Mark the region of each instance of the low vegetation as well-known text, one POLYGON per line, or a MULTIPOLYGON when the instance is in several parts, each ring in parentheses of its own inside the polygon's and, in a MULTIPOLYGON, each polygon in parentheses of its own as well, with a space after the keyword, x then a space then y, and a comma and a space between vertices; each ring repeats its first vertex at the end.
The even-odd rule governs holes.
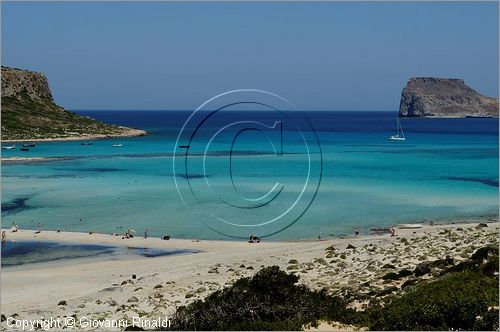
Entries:
POLYGON ((472 271, 463 271, 448 275, 439 280, 426 284, 422 284, 386 305, 373 308, 368 310, 369 315, 368 324, 371 330, 494 330, 498 329, 498 309, 493 309, 494 306, 498 306, 498 280, 472 271))
MULTIPOLYGON (((316 325, 319 320, 338 322, 372 330, 497 330, 499 326, 498 309, 499 292, 498 267, 498 247, 490 246, 479 249, 467 260, 455 265, 448 260, 430 266, 439 270, 439 276, 433 279, 422 279, 417 283, 406 288, 402 295, 391 297, 385 302, 377 302, 363 311, 356 311, 348 306, 348 301, 340 297, 327 294, 324 290, 314 291, 298 283, 300 277, 282 271, 276 266, 264 268, 251 278, 241 278, 229 287, 211 294, 204 300, 199 300, 185 307, 180 307, 173 317, 172 327, 181 330, 299 330, 308 324, 316 325)), ((393 273, 386 279, 392 279, 399 274, 393 273)))
POLYGON ((186 307, 180 307, 173 318, 172 327, 181 330, 299 330, 305 324, 316 321, 324 317, 329 317, 333 319, 342 319, 347 322, 354 318, 355 311, 346 307, 347 303, 340 298, 327 295, 325 291, 312 291, 303 285, 297 284, 299 277, 282 271, 276 266, 261 269, 253 278, 241 278, 228 288, 211 294, 203 301, 199 300, 186 307))
POLYGON ((91 135, 111 135, 121 134, 125 132, 124 128, 118 126, 102 123, 87 117, 77 115, 58 106, 49 100, 34 100, 25 94, 17 97, 2 97, 1 101, 2 133, 2 140, 8 140, 21 139, 26 140, 48 138, 60 138, 91 135))

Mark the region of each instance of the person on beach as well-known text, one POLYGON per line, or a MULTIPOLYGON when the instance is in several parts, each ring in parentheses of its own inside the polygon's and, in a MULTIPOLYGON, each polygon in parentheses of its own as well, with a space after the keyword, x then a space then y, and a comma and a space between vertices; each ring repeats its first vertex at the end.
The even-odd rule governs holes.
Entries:
POLYGON ((37 230, 33 233, 37 234, 41 233, 41 226, 42 228, 41 223, 38 223, 38 230, 37 230))
POLYGON ((260 243, 261 240, 255 235, 251 235, 249 241, 247 242, 252 243, 260 243))
POLYGON ((6 238, 6 232, 4 231, 2 231, 2 242, 4 242, 6 238))
POLYGON ((148 230, 146 227, 144 233, 144 238, 147 239, 148 237, 148 230))
POLYGON ((17 232, 19 228, 17 224, 15 224, 15 222, 12 223, 11 232, 17 232))
POLYGON ((393 226, 390 230, 391 237, 394 236, 396 236, 396 230, 393 226))
POLYGON ((355 237, 359 237, 358 236, 360 232, 360 228, 358 227, 356 227, 355 230, 355 237))

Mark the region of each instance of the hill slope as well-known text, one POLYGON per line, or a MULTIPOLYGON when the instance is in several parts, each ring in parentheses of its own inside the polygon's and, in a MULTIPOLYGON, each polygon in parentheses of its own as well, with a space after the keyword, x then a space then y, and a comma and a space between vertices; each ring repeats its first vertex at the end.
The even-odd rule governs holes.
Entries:
POLYGON ((145 131, 103 123, 87 117, 81 116, 66 110, 55 103, 45 75, 35 72, 1 66, 1 84, 2 88, 1 99, 1 140, 34 140, 57 139, 90 139, 97 138, 135 136, 146 135, 145 131))

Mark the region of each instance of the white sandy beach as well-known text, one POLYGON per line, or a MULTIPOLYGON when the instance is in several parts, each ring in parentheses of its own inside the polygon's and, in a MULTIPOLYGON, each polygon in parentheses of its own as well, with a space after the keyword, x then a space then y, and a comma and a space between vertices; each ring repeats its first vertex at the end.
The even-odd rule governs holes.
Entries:
MULTIPOLYGON (((360 292, 400 285, 404 280, 393 281, 390 285, 380 277, 391 271, 381 266, 392 263, 398 271, 403 268, 414 269, 418 263, 443 258, 448 255, 457 260, 464 260, 478 248, 491 243, 498 243, 498 222, 489 223, 487 227, 477 227, 478 221, 473 223, 427 226, 416 230, 400 229, 397 236, 383 235, 309 242, 263 242, 256 244, 232 241, 195 241, 174 239, 167 241, 156 238, 141 238, 125 239, 106 234, 97 234, 45 231, 37 235, 27 230, 12 233, 7 230, 7 240, 36 240, 137 247, 185 249, 196 249, 202 252, 150 258, 136 257, 116 260, 64 261, 34 264, 2 269, 1 279, 2 289, 1 304, 3 314, 8 317, 13 315, 20 319, 47 317, 83 316, 98 319, 125 319, 136 316, 153 318, 172 314, 178 306, 187 304, 227 285, 243 276, 251 276, 264 266, 278 265, 289 272, 294 271, 300 275, 300 281, 312 288, 325 288, 334 294, 356 286, 360 292), (335 253, 324 250, 331 245, 336 248, 335 253), (349 243, 356 249, 345 249, 349 243), (68 305, 57 305, 64 300, 68 305), (366 288, 360 285, 369 282, 366 288), (131 279, 134 273, 138 279, 131 279)), ((352 303, 354 307, 362 308, 362 303, 352 303)))

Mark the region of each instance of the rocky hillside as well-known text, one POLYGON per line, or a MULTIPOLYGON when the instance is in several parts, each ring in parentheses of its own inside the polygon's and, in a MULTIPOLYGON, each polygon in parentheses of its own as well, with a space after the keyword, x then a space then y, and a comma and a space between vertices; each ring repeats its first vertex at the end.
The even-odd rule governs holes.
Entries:
POLYGON ((499 111, 499 106, 498 99, 481 95, 473 89, 465 84, 464 80, 460 79, 453 79, 426 77, 410 78, 402 93, 400 104, 399 115, 403 117, 451 117, 455 118, 468 117, 498 117, 499 111))
POLYGON ((103 123, 87 117, 80 116, 55 104, 45 75, 35 72, 1 66, 1 140, 21 140, 99 138, 122 136, 134 136, 145 135, 144 131, 103 123))

